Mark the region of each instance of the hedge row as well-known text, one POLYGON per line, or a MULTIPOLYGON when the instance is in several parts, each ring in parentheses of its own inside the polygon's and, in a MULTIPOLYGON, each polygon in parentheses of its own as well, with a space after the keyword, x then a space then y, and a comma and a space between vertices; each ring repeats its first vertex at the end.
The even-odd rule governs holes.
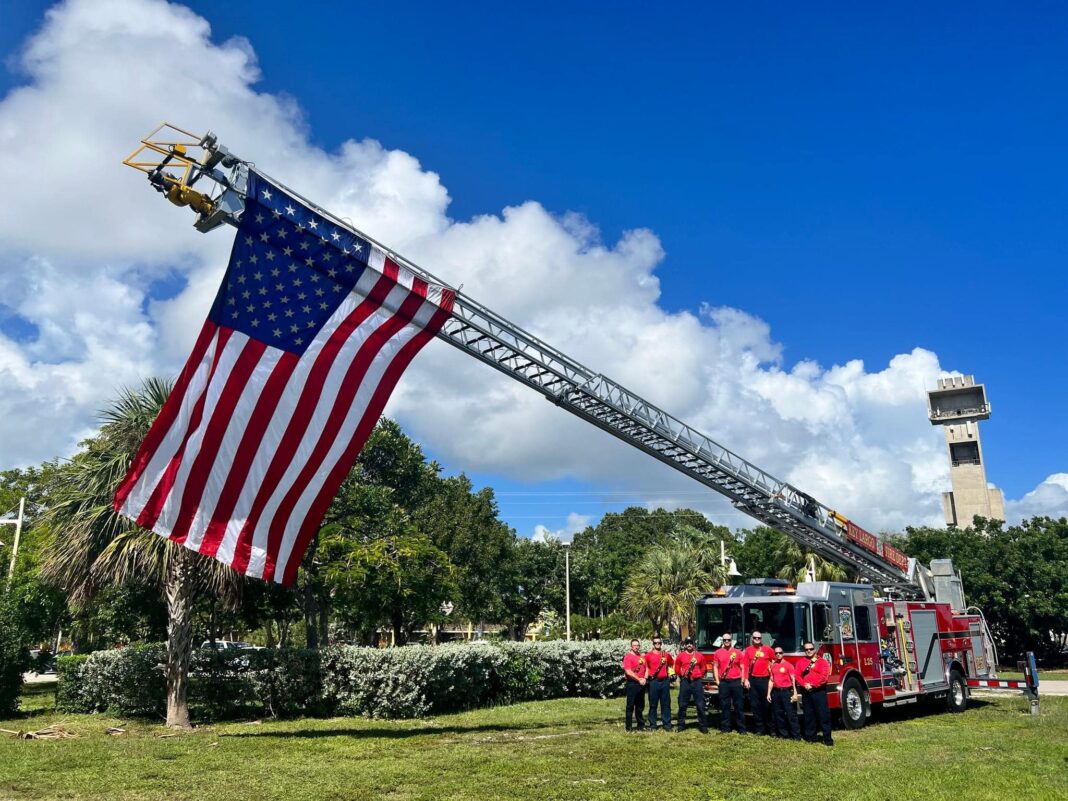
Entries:
MULTIPOLYGON (((576 696, 611 697, 623 691, 620 662, 627 646, 624 640, 575 643, 483 643, 379 649, 352 647, 332 647, 321 650, 198 651, 193 658, 190 687, 190 713, 199 721, 262 716, 363 716, 379 718, 410 718, 470 708, 528 700, 576 696)), ((160 717, 165 707, 164 644, 155 644, 58 659, 57 708, 72 712, 109 712, 117 716, 160 717)))
POLYGON ((14 713, 18 709, 23 672, 29 664, 28 654, 12 626, 0 618, 0 716, 6 716, 14 713))

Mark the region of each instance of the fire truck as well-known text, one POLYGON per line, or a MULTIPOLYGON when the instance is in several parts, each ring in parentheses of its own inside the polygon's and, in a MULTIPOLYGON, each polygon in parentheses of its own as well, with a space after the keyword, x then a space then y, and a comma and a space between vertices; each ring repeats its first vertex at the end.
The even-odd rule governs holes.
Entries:
MULTIPOLYGON (((949 560, 934 561, 929 569, 844 516, 747 460, 613 380, 585 366, 456 289, 453 309, 437 337, 537 392, 557 406, 602 429, 727 498, 739 510, 796 540, 803 549, 843 565, 859 583, 805 582, 795 587, 767 578, 725 588, 697 603, 699 648, 710 651, 727 630, 743 641, 756 628, 798 659, 804 639, 813 639, 832 668, 831 706, 842 709, 846 727, 864 726, 873 706, 912 703, 923 697, 943 698, 949 710, 964 710, 970 688, 984 686, 1027 690, 1037 709, 1037 679, 1032 666, 1026 682, 997 680, 995 645, 980 611, 966 607, 960 581, 949 560)), ((211 131, 200 136, 164 122, 148 135, 124 163, 146 174, 150 185, 177 206, 190 208, 196 215, 193 227, 202 232, 240 224, 252 176, 265 178, 295 204, 325 223, 366 240, 396 263, 433 285, 449 285, 336 215, 265 174, 260 167, 225 148, 211 131)), ((330 283, 333 274, 323 269, 321 279, 330 283)))
MULTIPOLYGON (((1033 662, 1026 667, 1031 681, 996 680, 996 664, 983 617, 978 610, 962 611, 963 603, 915 600, 890 600, 876 596, 871 584, 821 581, 801 582, 795 587, 781 579, 752 579, 741 585, 725 587, 697 601, 697 647, 704 652, 715 650, 723 633, 731 633, 736 642, 745 643, 753 631, 762 632, 764 644, 782 647, 792 662, 803 662, 802 644, 811 640, 832 669, 827 691, 830 708, 840 710, 843 726, 853 729, 864 727, 876 705, 891 707, 931 699, 955 713, 966 709, 970 687, 1024 690, 1037 701, 1037 678, 1033 662)), ((934 560, 931 570, 952 575, 950 560, 934 560)), ((708 681, 705 693, 715 695, 717 687, 708 681)))

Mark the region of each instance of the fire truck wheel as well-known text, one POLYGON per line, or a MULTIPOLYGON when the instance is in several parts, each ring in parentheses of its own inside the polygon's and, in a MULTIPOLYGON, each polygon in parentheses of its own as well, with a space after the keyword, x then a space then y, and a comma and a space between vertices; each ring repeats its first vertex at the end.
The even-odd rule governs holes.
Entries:
POLYGON ((948 711, 956 713, 964 712, 967 706, 968 698, 965 680, 959 671, 954 670, 950 673, 949 684, 949 688, 946 698, 946 705, 948 711))
POLYGON ((854 676, 850 676, 844 683, 842 689, 842 716, 843 724, 846 729, 860 729, 866 724, 868 716, 868 705, 865 693, 860 681, 854 676))

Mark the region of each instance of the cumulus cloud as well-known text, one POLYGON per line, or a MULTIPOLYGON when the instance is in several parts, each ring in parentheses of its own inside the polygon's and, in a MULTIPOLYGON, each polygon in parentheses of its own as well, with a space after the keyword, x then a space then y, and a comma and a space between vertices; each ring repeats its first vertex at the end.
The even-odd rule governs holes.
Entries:
POLYGON ((1056 518, 1068 516, 1068 473, 1061 472, 1050 475, 1033 490, 1018 500, 1007 500, 1006 505, 1006 515, 1011 524, 1035 516, 1046 516, 1056 518))
MULTIPOLYGON (((551 213, 535 201, 518 202, 498 212, 460 221, 449 219, 447 188, 414 157, 368 138, 349 140, 330 153, 312 145, 298 104, 258 90, 259 69, 251 42, 242 39, 214 42, 207 20, 182 7, 155 0, 71 0, 53 8, 17 59, 23 83, 0 101, 0 181, 20 191, 0 194, 0 313, 17 317, 35 336, 0 337, 0 464, 24 464, 71 452, 115 389, 150 374, 176 374, 215 292, 232 239, 224 230, 205 236, 191 229, 191 215, 154 198, 142 178, 117 162, 156 121, 168 118, 194 131, 213 129, 229 147, 289 184, 573 356, 682 418, 750 459, 876 529, 941 522, 939 491, 948 488, 948 465, 941 436, 926 420, 924 392, 944 371, 936 354, 917 348, 874 367, 855 361, 828 367, 809 361, 787 365, 767 323, 742 310, 706 302, 697 313, 667 311, 658 305, 661 244, 654 232, 635 229, 606 244, 593 224, 577 215, 551 213)), ((696 506, 722 522, 745 523, 711 493, 695 502, 694 484, 441 342, 432 343, 417 359, 387 410, 452 467, 531 481, 572 477, 647 493, 652 503, 696 506)), ((1010 508, 1055 508, 1065 488, 1053 477, 1010 508)), ((561 531, 541 533, 564 536, 587 522, 576 514, 561 531)))
POLYGON ((576 534, 582 531, 590 524, 591 516, 571 512, 568 516, 565 526, 559 529, 551 530, 543 524, 536 525, 532 539, 537 542, 546 542, 553 540, 565 543, 570 543, 576 534))

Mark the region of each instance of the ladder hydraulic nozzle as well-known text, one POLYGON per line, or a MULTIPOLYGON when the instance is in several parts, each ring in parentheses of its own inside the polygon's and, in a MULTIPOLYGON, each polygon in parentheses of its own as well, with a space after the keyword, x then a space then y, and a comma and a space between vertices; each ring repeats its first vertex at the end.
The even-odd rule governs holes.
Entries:
POLYGON ((188 206, 199 214, 207 216, 214 210, 215 204, 204 194, 186 185, 171 181, 169 186, 164 192, 167 199, 175 205, 181 207, 188 206))

